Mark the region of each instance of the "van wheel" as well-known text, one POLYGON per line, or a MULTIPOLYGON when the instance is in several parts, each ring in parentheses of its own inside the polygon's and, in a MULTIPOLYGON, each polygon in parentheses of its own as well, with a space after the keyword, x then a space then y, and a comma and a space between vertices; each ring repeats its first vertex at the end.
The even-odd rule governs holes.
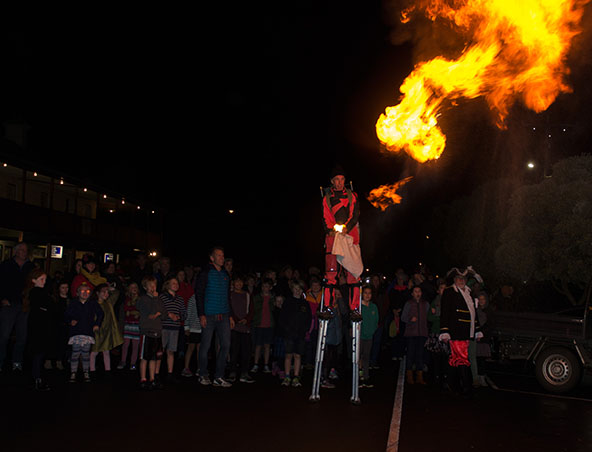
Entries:
POLYGON ((575 388, 580 381, 582 374, 582 368, 575 354, 566 348, 562 347, 551 347, 542 351, 536 359, 536 366, 535 371, 536 377, 540 385, 546 390, 553 393, 565 393, 575 388))

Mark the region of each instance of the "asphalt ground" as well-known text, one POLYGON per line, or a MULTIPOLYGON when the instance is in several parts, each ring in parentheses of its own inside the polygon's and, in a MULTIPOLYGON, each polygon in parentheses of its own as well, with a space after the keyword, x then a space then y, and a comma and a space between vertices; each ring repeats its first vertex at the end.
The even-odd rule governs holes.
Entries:
MULTIPOLYGON (((65 451, 384 451, 390 438, 399 362, 388 362, 373 374, 374 388, 360 390, 362 405, 351 405, 349 373, 341 376, 336 389, 322 389, 320 403, 309 403, 312 371, 305 371, 302 388, 282 387, 278 378, 258 372, 253 384, 236 383, 231 389, 199 386, 196 378, 180 378, 162 390, 145 392, 138 389, 136 372, 114 371, 110 379, 100 372, 92 383, 68 384, 66 372, 46 371, 53 390, 46 392, 32 391, 28 377, 5 373, 0 380, 0 451, 60 450, 65 451)), ((470 400, 431 386, 405 385, 400 422, 398 452, 427 451, 588 451, 592 450, 592 378, 587 377, 581 387, 566 396, 554 396, 543 392, 532 377, 515 369, 497 368, 487 371, 497 388, 478 388, 470 400)))

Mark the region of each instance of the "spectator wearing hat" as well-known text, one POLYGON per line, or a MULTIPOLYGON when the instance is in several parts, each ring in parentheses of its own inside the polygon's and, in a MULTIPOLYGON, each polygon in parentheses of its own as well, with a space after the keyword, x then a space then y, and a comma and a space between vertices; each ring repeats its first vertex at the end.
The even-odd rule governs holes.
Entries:
POLYGON ((469 340, 483 338, 474 302, 470 293, 470 288, 466 285, 468 270, 462 271, 455 268, 448 273, 455 279, 452 286, 444 290, 441 301, 440 332, 440 340, 449 342, 450 347, 449 368, 450 372, 448 382, 455 391, 467 396, 471 394, 472 382, 472 377, 468 352, 469 340))

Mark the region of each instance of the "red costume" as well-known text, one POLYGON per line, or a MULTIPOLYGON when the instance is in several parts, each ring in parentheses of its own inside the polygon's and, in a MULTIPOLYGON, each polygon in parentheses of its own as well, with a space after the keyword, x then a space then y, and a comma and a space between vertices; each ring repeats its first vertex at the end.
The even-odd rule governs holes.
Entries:
POLYGON ((355 245, 359 244, 359 205, 357 196, 352 190, 345 188, 339 191, 331 187, 326 189, 323 199, 323 217, 326 236, 325 241, 325 276, 327 283, 325 290, 324 304, 325 308, 331 307, 333 301, 332 294, 338 284, 340 275, 344 272, 350 289, 347 297, 351 311, 359 311, 360 278, 353 275, 337 263, 337 256, 332 253, 335 236, 335 225, 343 225, 343 232, 351 236, 355 245))

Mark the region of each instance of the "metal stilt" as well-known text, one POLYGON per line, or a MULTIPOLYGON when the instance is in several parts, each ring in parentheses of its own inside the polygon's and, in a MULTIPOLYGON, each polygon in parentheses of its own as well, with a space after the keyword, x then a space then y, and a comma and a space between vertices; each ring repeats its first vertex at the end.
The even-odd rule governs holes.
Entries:
POLYGON ((315 366, 314 370, 312 392, 308 401, 315 402, 320 400, 320 390, 322 370, 323 363, 326 344, 326 337, 329 319, 332 317, 332 313, 327 308, 326 310, 324 302, 326 283, 326 279, 324 282, 320 306, 318 315, 319 321, 319 331, 315 356, 315 366))
POLYGON ((320 389, 322 369, 325 349, 328 320, 326 319, 321 319, 319 326, 319 333, 317 342, 314 373, 313 380, 312 392, 309 398, 309 401, 315 402, 320 400, 320 389))
POLYGON ((352 394, 350 400, 352 403, 357 405, 361 403, 359 395, 359 367, 360 345, 361 325, 361 321, 352 321, 352 394))
POLYGON ((351 313, 352 333, 352 395, 350 399, 351 403, 357 405, 362 404, 359 395, 359 364, 361 340, 361 327, 362 319, 361 312, 362 292, 360 288, 359 295, 359 302, 357 308, 351 313))

